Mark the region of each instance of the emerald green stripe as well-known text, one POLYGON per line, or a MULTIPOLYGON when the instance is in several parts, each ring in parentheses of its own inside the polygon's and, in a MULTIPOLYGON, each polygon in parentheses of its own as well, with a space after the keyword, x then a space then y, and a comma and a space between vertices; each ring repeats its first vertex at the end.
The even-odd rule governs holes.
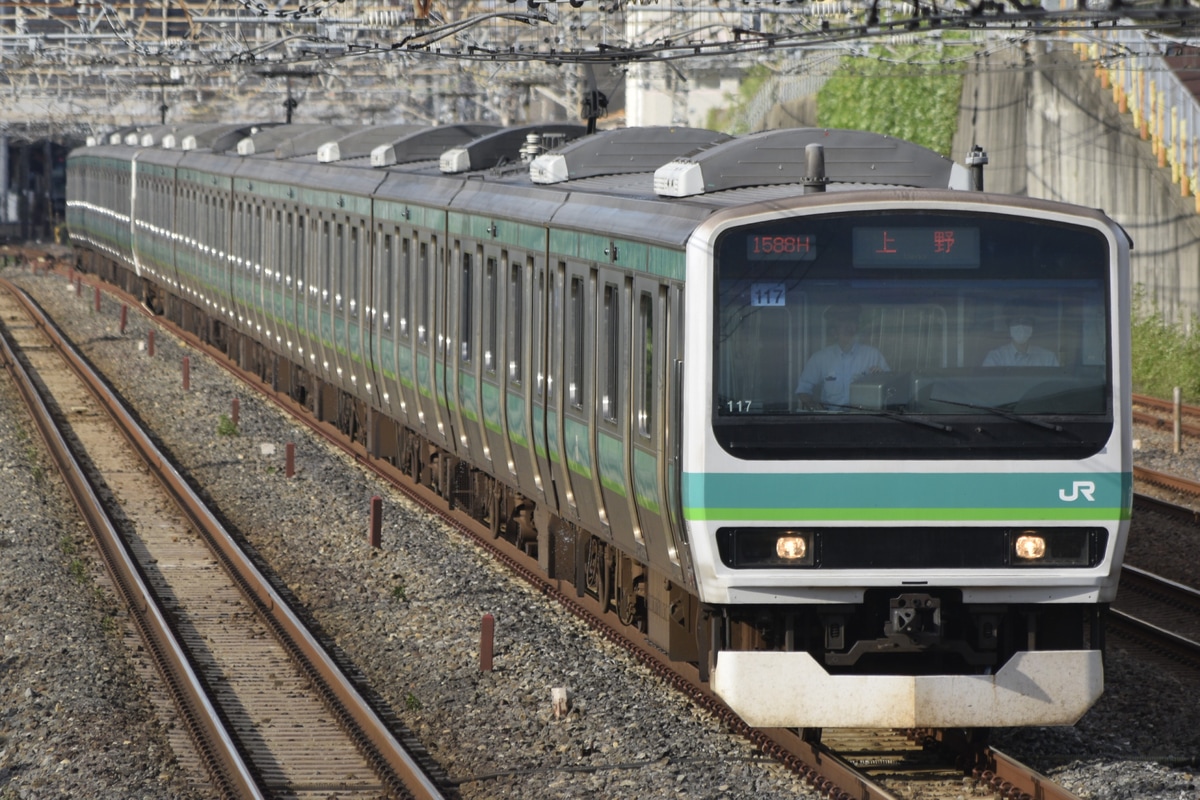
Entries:
POLYGON ((686 507, 684 511, 686 518, 693 521, 761 521, 765 522, 804 521, 877 521, 892 520, 915 521, 983 521, 1002 522, 1027 519, 1081 521, 1109 521, 1129 519, 1128 510, 1119 508, 860 508, 705 508, 686 507))

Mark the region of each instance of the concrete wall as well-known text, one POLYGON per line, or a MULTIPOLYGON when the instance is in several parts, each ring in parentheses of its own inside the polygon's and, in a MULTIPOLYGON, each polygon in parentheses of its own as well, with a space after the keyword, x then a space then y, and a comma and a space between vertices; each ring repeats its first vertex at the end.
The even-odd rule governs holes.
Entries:
POLYGON ((1045 45, 1034 45, 1028 51, 982 60, 966 79, 952 156, 961 162, 974 144, 980 144, 990 156, 984 183, 988 191, 1023 194, 1101 208, 1121 224, 1133 239, 1133 283, 1142 285, 1169 319, 1191 325, 1193 316, 1200 316, 1200 218, 1195 197, 1181 198, 1180 187, 1172 182, 1170 169, 1158 167, 1149 142, 1140 139, 1129 115, 1122 116, 1096 75, 1067 48, 1047 50, 1045 45))

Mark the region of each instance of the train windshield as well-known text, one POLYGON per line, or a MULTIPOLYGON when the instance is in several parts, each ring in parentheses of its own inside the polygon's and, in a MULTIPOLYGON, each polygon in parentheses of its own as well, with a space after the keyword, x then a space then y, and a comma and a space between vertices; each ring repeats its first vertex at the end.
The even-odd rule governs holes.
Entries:
POLYGON ((1098 451, 1108 439, 1112 426, 1108 242, 1097 230, 1016 216, 911 212, 795 217, 727 231, 718 239, 716 253, 713 427, 721 446, 738 457, 766 459, 805 458, 1078 457, 1098 451))

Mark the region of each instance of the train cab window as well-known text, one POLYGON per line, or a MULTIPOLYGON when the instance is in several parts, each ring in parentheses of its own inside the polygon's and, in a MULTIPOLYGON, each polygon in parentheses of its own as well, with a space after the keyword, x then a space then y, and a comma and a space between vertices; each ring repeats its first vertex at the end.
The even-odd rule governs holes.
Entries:
POLYGON ((485 263, 484 290, 484 311, 483 332, 484 336, 483 349, 484 370, 494 375, 496 370, 498 335, 498 265, 495 257, 488 256, 485 263))
POLYGON ((388 331, 392 330, 392 321, 394 312, 395 284, 395 254, 393 248, 393 235, 389 233, 383 235, 380 240, 381 254, 380 258, 382 281, 380 303, 380 315, 383 329, 388 331))
POLYGON ((716 246, 713 429, 725 450, 742 458, 870 458, 889 454, 912 458, 1083 457, 1105 446, 1114 425, 1110 297, 1112 257, 1106 235, 1091 227, 1029 217, 943 211, 908 211, 798 217, 723 232, 716 246))
POLYGON ((585 298, 585 290, 582 278, 572 276, 570 283, 567 312, 568 317, 566 326, 569 344, 566 353, 568 361, 566 372, 569 377, 567 389, 568 401, 577 408, 582 408, 584 399, 585 298))
MULTIPOLYGON (((508 289, 506 338, 508 379, 513 383, 519 385, 524 377, 522 373, 525 319, 524 308, 524 265, 514 262, 509 265, 509 284, 508 289)), ((532 270, 533 261, 530 257, 527 263, 532 270)))
POLYGON ((650 436, 652 431, 652 400, 654 396, 654 304, 652 295, 648 292, 642 292, 639 297, 638 310, 637 333, 638 341, 634 353, 636 374, 639 378, 635 386, 636 423, 639 433, 644 436, 650 436))
POLYGON ((619 288, 613 284, 604 284, 600 338, 604 343, 604 361, 602 367, 601 377, 604 382, 601 391, 601 411, 604 418, 610 422, 617 420, 618 410, 620 326, 619 321, 619 288))
POLYGON ((468 252, 462 252, 461 282, 459 289, 460 302, 459 317, 459 330, 460 360, 465 364, 470 362, 472 357, 473 288, 473 265, 472 254, 468 252))

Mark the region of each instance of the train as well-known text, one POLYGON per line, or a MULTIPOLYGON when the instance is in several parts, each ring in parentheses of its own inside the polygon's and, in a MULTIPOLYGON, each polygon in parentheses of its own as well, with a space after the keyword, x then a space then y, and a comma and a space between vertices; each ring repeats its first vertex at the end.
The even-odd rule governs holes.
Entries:
POLYGON ((752 727, 884 727, 987 728, 1074 724, 1104 692, 1104 614, 1116 591, 1132 509, 1129 236, 1103 211, 983 190, 984 151, 977 147, 962 164, 907 141, 862 131, 799 128, 740 135, 679 127, 592 129, 567 122, 504 127, 481 125, 346 127, 226 124, 139 130, 73 150, 68 161, 68 225, 78 267, 118 284, 166 315, 472 516, 552 578, 570 583, 675 660, 693 663, 714 692, 752 727))

